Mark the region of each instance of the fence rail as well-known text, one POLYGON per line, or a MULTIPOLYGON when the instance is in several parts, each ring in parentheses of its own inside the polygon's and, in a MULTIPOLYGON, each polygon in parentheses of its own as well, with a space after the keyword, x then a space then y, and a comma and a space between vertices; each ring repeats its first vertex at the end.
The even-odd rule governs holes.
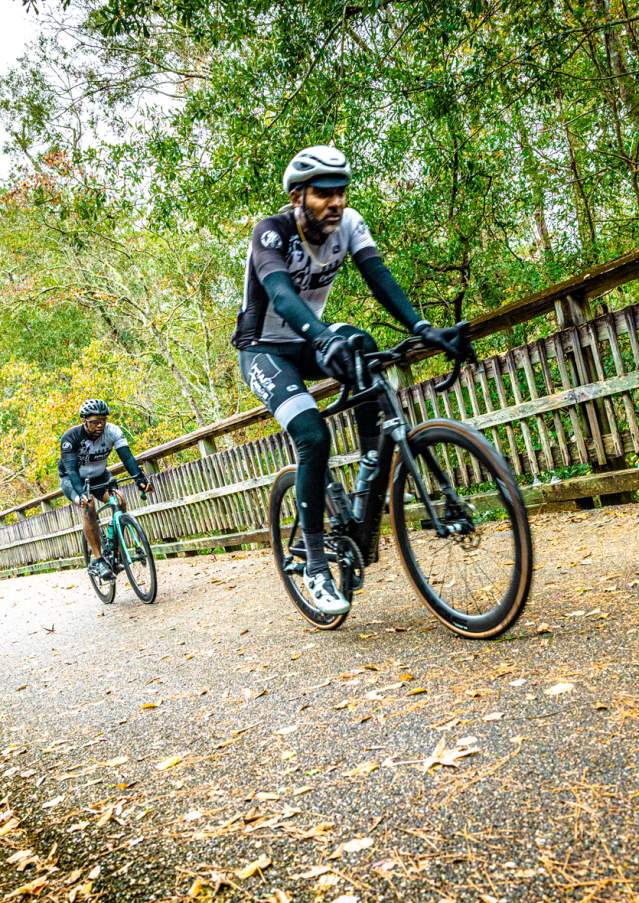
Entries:
MULTIPOLYGON (((450 417, 467 421, 483 432, 509 460, 521 482, 530 484, 526 492, 530 505, 574 497, 631 491, 639 488, 639 470, 633 466, 639 458, 639 304, 620 311, 568 326, 547 337, 494 356, 464 370, 458 385, 438 396, 432 379, 400 389, 401 402, 412 425, 432 417, 450 417), (593 471, 570 484, 542 483, 548 474, 562 474, 562 468, 593 471)), ((128 505, 141 520, 155 548, 164 552, 238 545, 266 541, 269 487, 278 469, 294 461, 293 446, 284 432, 217 450, 210 444, 213 437, 231 434, 269 416, 261 407, 200 430, 140 455, 137 459, 153 462, 199 443, 202 457, 154 472, 155 495, 142 504, 132 486, 124 488, 128 505)), ((11 514, 23 515, 15 523, 0 525, 0 577, 47 566, 58 567, 78 563, 81 547, 80 513, 73 506, 55 507, 25 518, 23 512, 37 505, 45 506, 57 494, 53 493, 0 513, 0 519, 11 514)), ((329 418, 334 454, 332 461, 348 490, 352 487, 358 456, 355 423, 351 410, 329 418)), ((569 282, 571 304, 578 285, 584 299, 595 278, 608 287, 613 279, 610 265, 569 282)), ((620 260, 619 278, 622 282, 639 275, 639 251, 620 260)), ((535 315, 543 305, 568 296, 554 289, 527 300, 535 315)), ((326 380, 314 389, 323 398, 336 390, 334 384, 326 380)), ((516 302, 507 316, 529 319, 521 302, 516 302)), ((486 318, 481 318, 481 330, 475 321, 472 328, 484 334, 486 318)), ((466 485, 471 488, 474 474, 466 472, 466 485)), ((503 323, 504 309, 494 314, 503 323)))

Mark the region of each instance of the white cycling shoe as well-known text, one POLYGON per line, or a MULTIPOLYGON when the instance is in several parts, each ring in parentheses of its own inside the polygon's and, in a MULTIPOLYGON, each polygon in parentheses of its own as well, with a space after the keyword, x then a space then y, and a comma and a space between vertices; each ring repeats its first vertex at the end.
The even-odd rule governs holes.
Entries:
POLYGON ((303 581, 313 600, 315 607, 325 615, 337 615, 346 614, 350 609, 350 603, 336 586, 332 577, 328 571, 310 576, 304 568, 303 581))

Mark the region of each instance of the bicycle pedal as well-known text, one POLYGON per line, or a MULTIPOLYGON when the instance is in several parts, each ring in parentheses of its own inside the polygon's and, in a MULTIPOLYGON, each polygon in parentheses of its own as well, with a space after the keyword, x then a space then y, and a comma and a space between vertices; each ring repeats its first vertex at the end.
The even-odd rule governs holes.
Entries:
POLYGON ((284 566, 285 573, 290 574, 294 574, 302 576, 304 571, 304 564, 301 562, 290 562, 284 566))

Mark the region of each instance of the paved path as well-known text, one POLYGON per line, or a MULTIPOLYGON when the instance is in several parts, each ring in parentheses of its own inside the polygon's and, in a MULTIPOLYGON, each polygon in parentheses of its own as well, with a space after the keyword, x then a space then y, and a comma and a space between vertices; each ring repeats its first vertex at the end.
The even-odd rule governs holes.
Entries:
POLYGON ((539 517, 533 522, 538 562, 533 600, 512 634, 493 642, 464 641, 435 622, 411 594, 389 547, 346 623, 338 633, 316 633, 288 606, 265 552, 161 561, 159 604, 145 607, 124 590, 114 606, 100 606, 81 571, 0 582, 0 899, 31 899, 12 894, 26 885, 43 900, 149 901, 153 900, 388 901, 638 900, 639 892, 638 668, 639 664, 639 506, 539 517))

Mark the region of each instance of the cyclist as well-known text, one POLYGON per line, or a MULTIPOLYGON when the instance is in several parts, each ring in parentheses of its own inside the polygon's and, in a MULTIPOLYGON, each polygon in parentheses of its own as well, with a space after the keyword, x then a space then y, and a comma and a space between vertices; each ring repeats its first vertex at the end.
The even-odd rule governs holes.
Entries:
MULTIPOLYGON (((243 379, 293 439, 297 456, 296 492, 306 552, 304 583, 319 610, 333 616, 349 611, 349 603, 333 582, 324 547, 324 481, 330 449, 330 432, 303 380, 331 376, 345 383, 354 383, 354 358, 347 338, 359 332, 364 338, 364 353, 378 348, 369 334, 346 323, 328 323, 321 319, 332 283, 348 252, 375 297, 392 316, 430 346, 441 348, 451 357, 456 357, 456 329, 436 329, 418 314, 383 262, 363 218, 346 204, 346 189, 352 173, 345 156, 334 147, 320 145, 302 149, 288 164, 282 182, 291 203, 278 214, 264 219, 254 227, 246 265, 244 295, 232 341, 238 350, 243 379)), ((378 449, 379 430, 377 402, 369 402, 355 408, 362 457, 378 449)))
MULTIPOLYGON (((130 450, 127 440, 120 427, 108 422, 109 406, 102 400, 92 398, 84 401, 78 413, 83 422, 66 431, 61 439, 61 454, 58 465, 62 491, 72 503, 83 509, 83 531, 93 556, 88 569, 94 575, 103 580, 115 579, 113 573, 101 554, 99 529, 93 497, 106 502, 115 480, 105 465, 111 450, 115 450, 140 491, 150 491, 152 487, 130 450), (85 495, 85 482, 88 478, 91 498, 85 495)), ((125 503, 122 493, 115 490, 124 510, 125 503)))

